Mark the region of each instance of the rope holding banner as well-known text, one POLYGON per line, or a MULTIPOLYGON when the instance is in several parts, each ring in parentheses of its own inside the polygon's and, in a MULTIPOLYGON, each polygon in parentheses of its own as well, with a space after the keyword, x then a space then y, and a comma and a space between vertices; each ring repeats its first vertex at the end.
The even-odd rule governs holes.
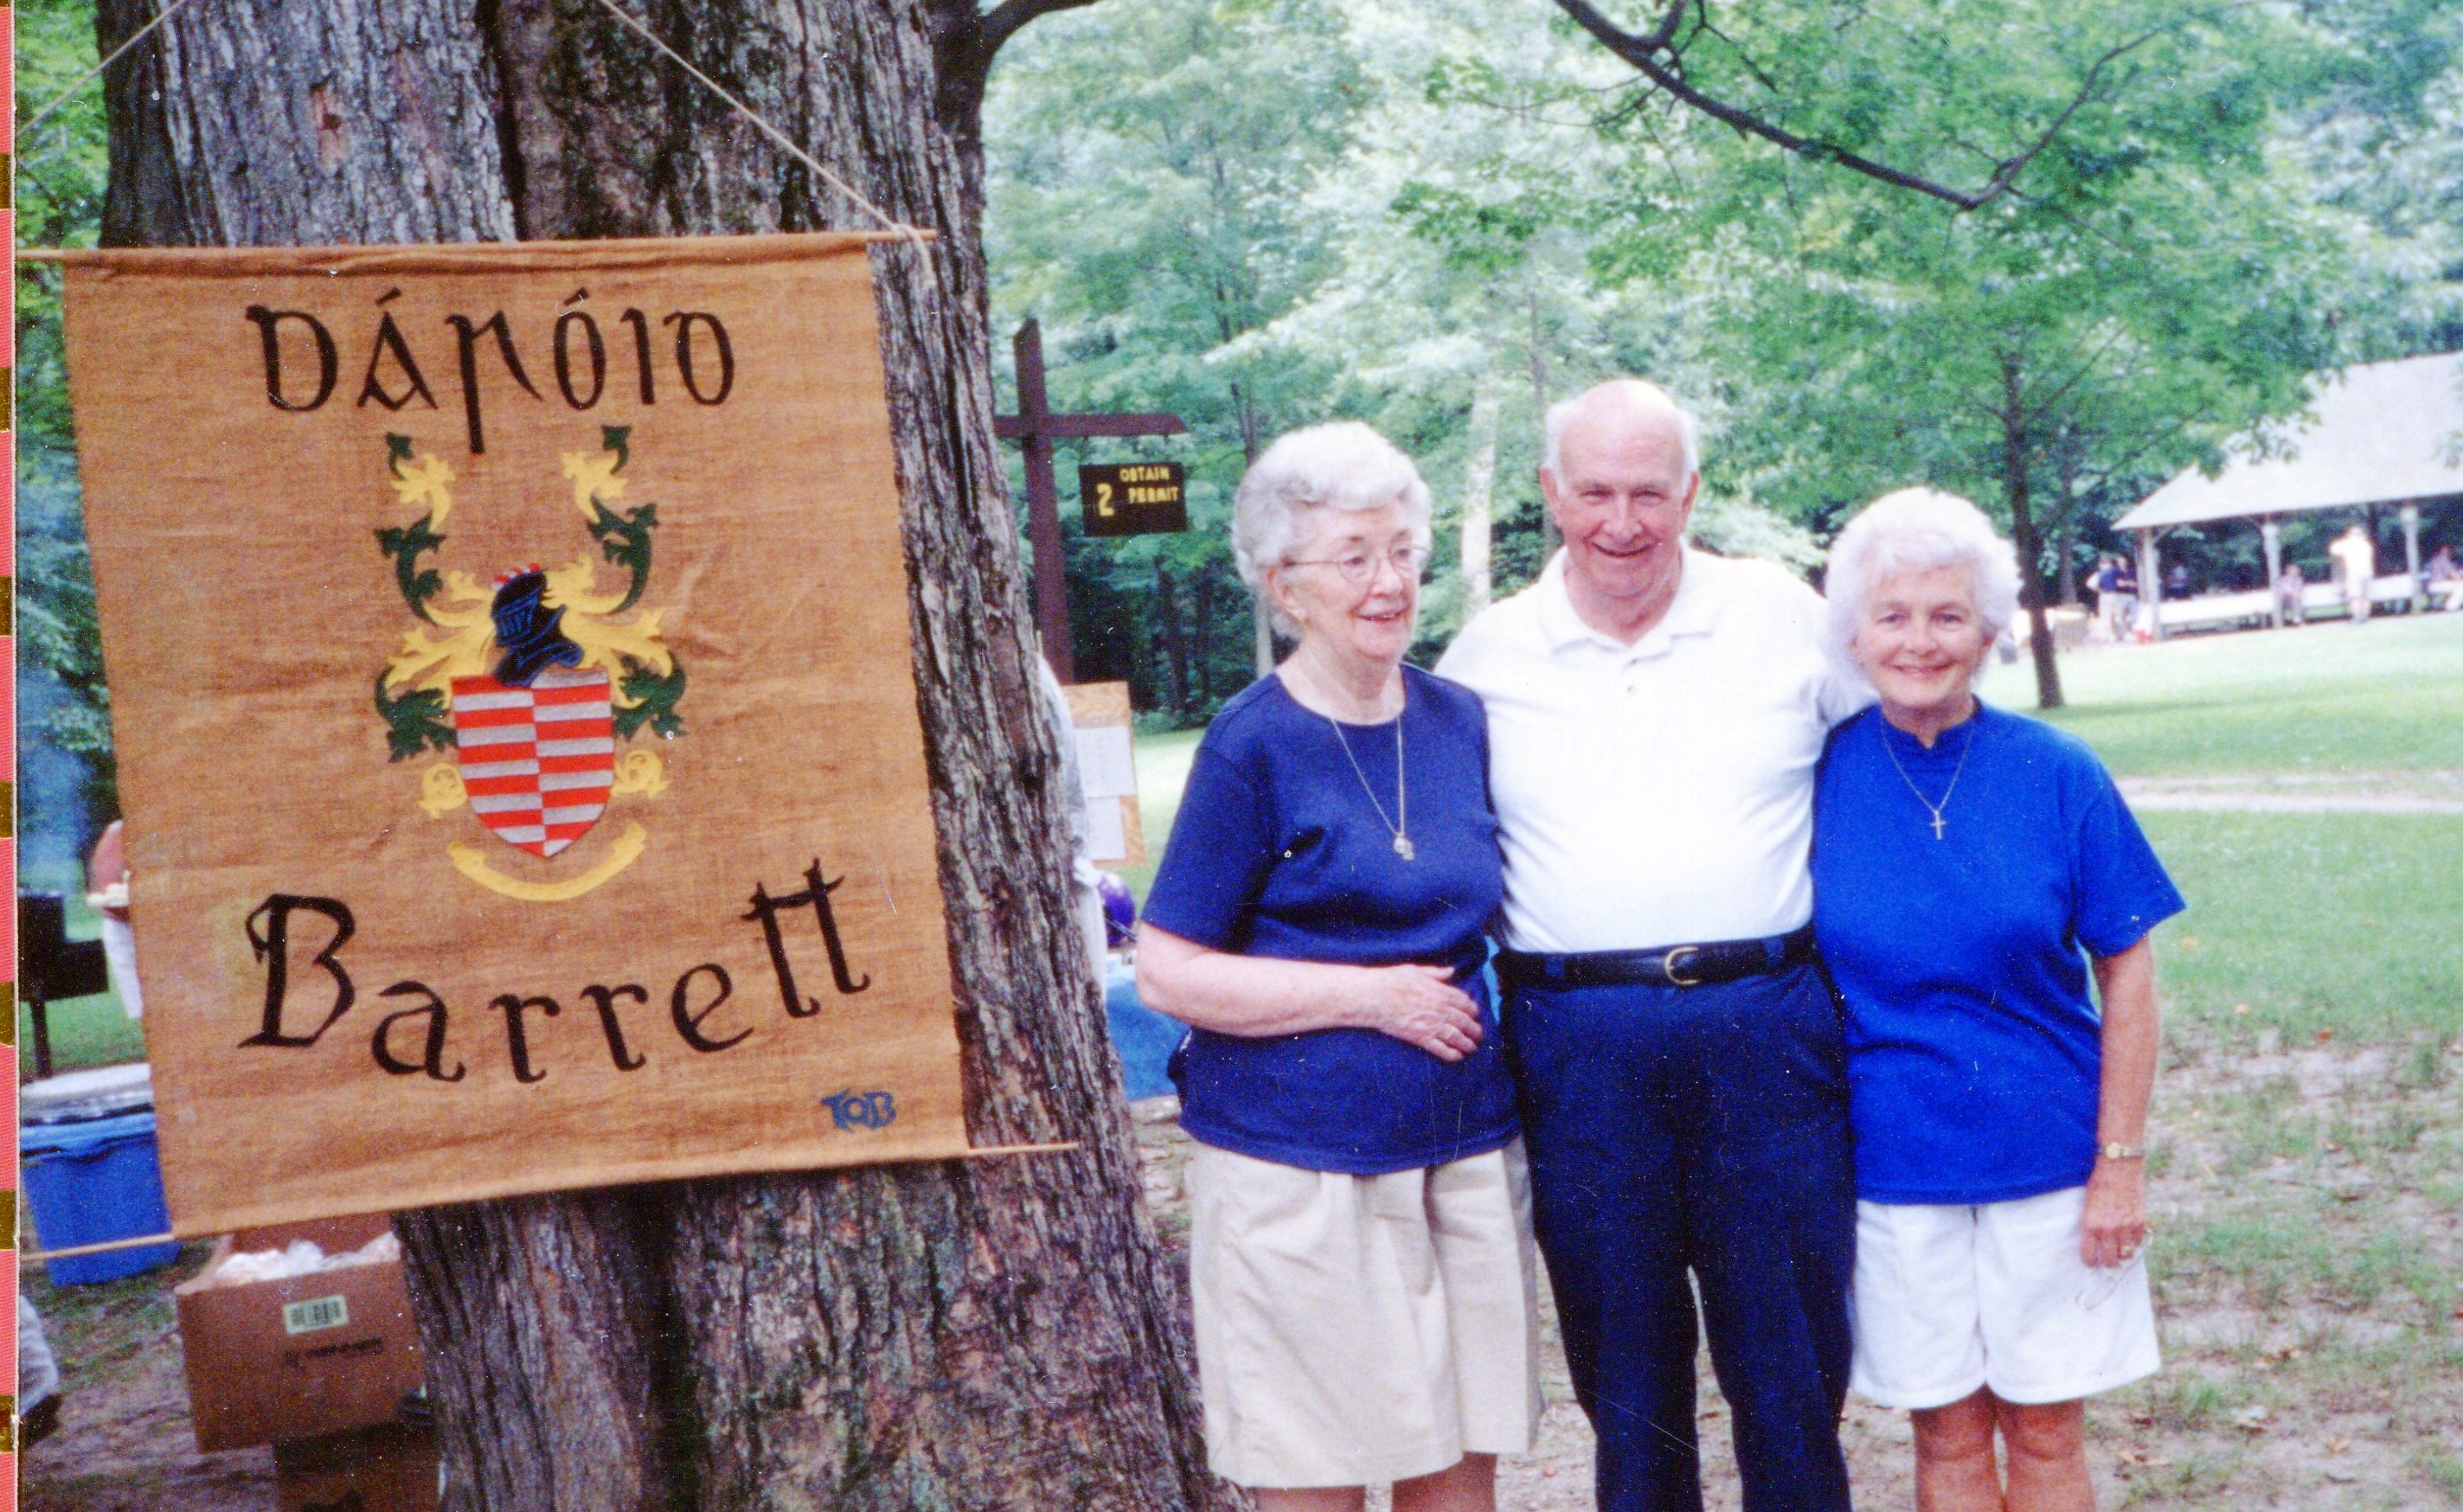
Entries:
POLYGON ((652 47, 685 70, 692 78, 714 94, 797 161, 854 202, 888 230, 899 234, 922 251, 928 251, 928 245, 919 228, 895 219, 730 91, 726 89, 612 0, 597 0, 614 18, 650 43, 652 47))
POLYGON ((39 125, 95 77, 101 74, 153 32, 192 4, 196 0, 175 0, 148 22, 128 37, 107 56, 81 76, 56 97, 15 128, 15 135, 20 140, 31 137, 39 125))
MULTIPOLYGON (((923 251, 929 251, 927 237, 917 227, 897 220, 707 74, 612 0, 597 0, 611 16, 643 39, 739 114, 798 162, 856 204, 883 227, 923 251)), ((19 140, 32 136, 37 127, 86 85, 149 35, 198 0, 173 0, 110 54, 16 128, 19 140)))

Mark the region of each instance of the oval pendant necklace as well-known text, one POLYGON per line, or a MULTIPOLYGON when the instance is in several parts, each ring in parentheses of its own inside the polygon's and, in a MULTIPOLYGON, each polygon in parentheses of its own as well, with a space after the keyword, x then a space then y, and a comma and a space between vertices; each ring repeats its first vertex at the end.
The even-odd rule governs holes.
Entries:
POLYGON ((1381 823, 1391 833, 1393 852, 1406 862, 1415 860, 1415 847, 1407 835, 1407 790, 1404 767, 1405 748, 1402 715, 1398 713, 1394 721, 1397 774, 1397 807, 1395 818, 1388 819, 1377 795, 1348 745, 1347 738, 1340 724, 1330 716, 1320 715, 1332 728, 1344 754, 1381 823))
MULTIPOLYGON (((1342 751, 1381 824, 1391 835, 1391 849, 1403 861, 1409 862, 1416 858, 1416 848, 1407 835, 1407 789, 1405 771, 1404 712, 1407 707, 1407 690, 1394 718, 1397 781, 1397 807, 1394 818, 1388 819, 1380 800, 1351 750, 1342 724, 1328 714, 1317 710, 1335 734, 1342 751)), ((1312 668, 1308 675, 1313 686, 1319 681, 1312 668)))

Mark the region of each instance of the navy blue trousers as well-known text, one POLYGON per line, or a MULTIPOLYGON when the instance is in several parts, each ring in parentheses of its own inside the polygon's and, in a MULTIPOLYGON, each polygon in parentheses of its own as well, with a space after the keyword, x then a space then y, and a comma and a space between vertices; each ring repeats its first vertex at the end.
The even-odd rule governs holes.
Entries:
POLYGON ((1731 1406, 1746 1512, 1848 1512, 1850 1502, 1838 1429, 1849 1370, 1848 1284, 1852 1275, 1855 1216, 1842 1025, 1827 982, 1816 966, 1702 987, 1520 987, 1503 1016, 1505 1046, 1519 1085, 1539 1244, 1547 1264, 1577 1394, 1598 1436, 1598 1506, 1604 1512, 1694 1512, 1702 1506, 1696 1437, 1694 1276, 1716 1377, 1731 1406))

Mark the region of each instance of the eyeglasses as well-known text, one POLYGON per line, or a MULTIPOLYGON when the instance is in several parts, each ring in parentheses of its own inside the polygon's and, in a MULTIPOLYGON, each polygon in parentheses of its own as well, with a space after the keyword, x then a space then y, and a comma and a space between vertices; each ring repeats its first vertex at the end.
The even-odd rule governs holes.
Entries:
POLYGON ((1416 581, 1429 554, 1428 548, 1407 544, 1383 555, 1360 551, 1335 559, 1293 560, 1285 566, 1331 566, 1346 581, 1358 583, 1369 580, 1381 561, 1390 563, 1406 581, 1416 581))

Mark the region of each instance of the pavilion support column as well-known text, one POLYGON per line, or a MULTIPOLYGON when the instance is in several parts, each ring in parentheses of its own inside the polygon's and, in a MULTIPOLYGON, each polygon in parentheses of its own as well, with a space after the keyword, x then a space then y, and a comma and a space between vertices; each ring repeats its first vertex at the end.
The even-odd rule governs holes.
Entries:
POLYGON ((2137 531, 2139 550, 2138 576, 2140 600, 2147 612, 2151 637, 2158 641, 2165 637, 2161 615, 2162 595, 2161 571, 2156 529, 2143 529, 2137 531))
POLYGON ((2404 535, 2407 572, 2410 586, 2409 601, 2411 612, 2416 614, 2426 612, 2428 605, 2422 573, 2419 542, 2421 511, 2417 501, 2404 503, 2400 508, 2399 516, 2404 535))
POLYGON ((2277 519, 2270 516, 2259 520, 2265 568, 2266 587, 2269 597, 2271 625, 2278 629, 2284 626, 2281 597, 2278 586, 2282 572, 2280 525, 2277 519))

